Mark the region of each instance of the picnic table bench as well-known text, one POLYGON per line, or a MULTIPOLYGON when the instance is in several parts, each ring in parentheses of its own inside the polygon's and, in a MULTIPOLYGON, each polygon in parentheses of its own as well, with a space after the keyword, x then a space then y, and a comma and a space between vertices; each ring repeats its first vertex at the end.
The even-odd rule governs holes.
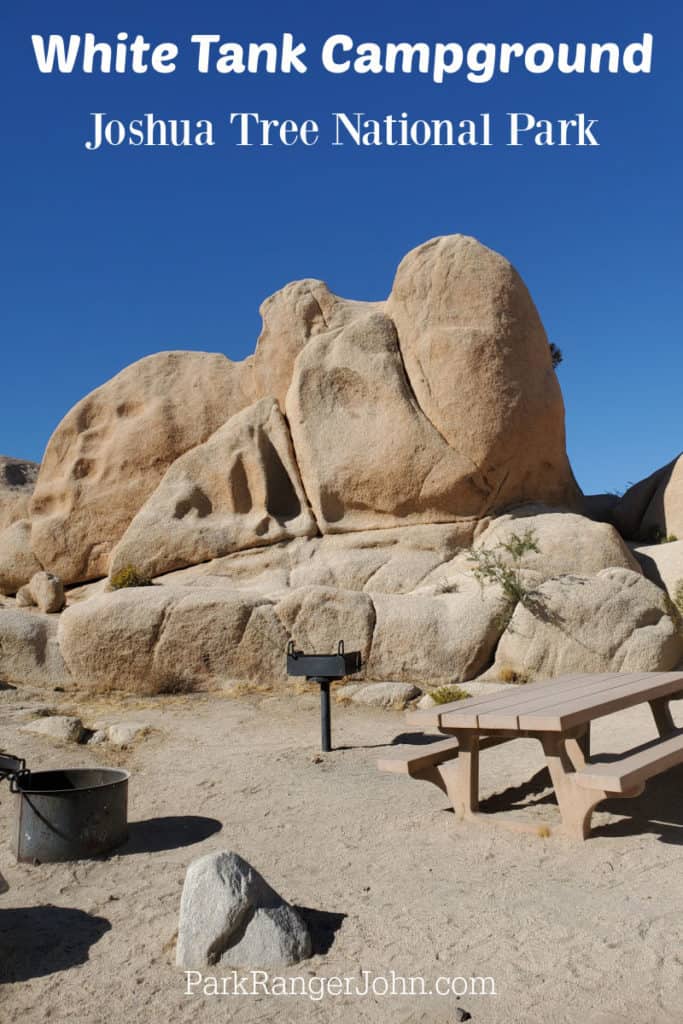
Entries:
MULTIPOLYGON (((434 727, 451 738, 382 759, 378 763, 379 770, 402 773, 437 784, 448 796, 456 813, 465 818, 481 818, 479 807, 479 751, 517 738, 535 738, 541 742, 561 816, 561 831, 574 838, 585 839, 589 836, 592 811, 605 798, 638 796, 650 778, 683 762, 683 729, 676 728, 669 705, 671 700, 683 698, 683 672, 652 672, 566 675, 547 682, 540 682, 407 713, 408 721, 426 731, 434 727), (644 703, 650 706, 658 736, 625 753, 612 756, 606 762, 590 759, 590 723, 598 718, 644 703)), ((503 822, 519 829, 538 831, 538 824, 503 822)))

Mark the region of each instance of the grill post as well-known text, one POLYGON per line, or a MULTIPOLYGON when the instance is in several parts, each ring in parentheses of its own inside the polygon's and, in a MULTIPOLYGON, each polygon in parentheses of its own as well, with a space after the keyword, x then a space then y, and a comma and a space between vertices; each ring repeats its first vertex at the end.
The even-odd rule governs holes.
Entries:
POLYGON ((330 678, 319 677, 312 680, 320 685, 321 713, 321 748, 322 752, 330 752, 332 748, 331 745, 331 717, 330 694, 330 678))

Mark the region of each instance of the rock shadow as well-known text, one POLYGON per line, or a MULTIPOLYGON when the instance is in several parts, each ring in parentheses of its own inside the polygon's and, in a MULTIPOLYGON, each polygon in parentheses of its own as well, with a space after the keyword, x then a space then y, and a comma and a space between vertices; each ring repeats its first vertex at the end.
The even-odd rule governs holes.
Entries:
POLYGON ((304 920, 310 932, 314 955, 324 955, 328 953, 334 942, 336 935, 347 915, 343 913, 329 912, 295 905, 295 909, 304 920))
POLYGON ((47 976, 85 963, 89 958, 89 950, 112 926, 107 919, 89 914, 78 909, 44 905, 43 906, 1 909, 0 914, 0 983, 14 983, 47 976))
POLYGON ((148 819, 130 823, 128 830, 128 839, 125 844, 115 850, 114 854, 124 856, 145 853, 154 853, 188 846, 201 842, 222 829, 222 822, 216 819, 200 816, 186 815, 188 816, 171 816, 148 819))

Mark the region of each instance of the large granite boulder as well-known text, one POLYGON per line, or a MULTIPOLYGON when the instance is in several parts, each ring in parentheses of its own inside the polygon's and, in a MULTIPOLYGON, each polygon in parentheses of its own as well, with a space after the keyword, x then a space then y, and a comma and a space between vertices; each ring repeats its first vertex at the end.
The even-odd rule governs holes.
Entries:
POLYGON ((187 450, 206 440, 228 419, 248 403, 241 386, 241 367, 222 355, 197 352, 163 352, 138 361, 80 401, 61 422, 49 441, 30 506, 33 551, 41 565, 69 584, 107 575, 109 556, 139 509, 154 491, 168 467, 187 450))
POLYGON ((524 574, 531 580, 538 582, 560 574, 594 575, 603 569, 615 567, 640 572, 639 563, 613 526, 607 523, 596 522, 584 516, 558 509, 552 509, 531 505, 522 507, 496 518, 482 531, 478 532, 473 544, 474 548, 496 549, 505 563, 512 564, 512 558, 501 546, 515 535, 520 537, 530 530, 538 548, 538 552, 530 551, 523 556, 524 574))
POLYGON ((48 689, 67 685, 72 681, 58 642, 58 620, 55 616, 9 608, 0 608, 0 682, 18 685, 25 685, 48 689))
POLYGON ((518 604, 509 624, 498 645, 490 677, 532 679, 553 677, 568 673, 668 671, 676 667, 683 656, 683 637, 676 614, 662 591, 642 576, 627 569, 604 569, 595 576, 565 575, 549 579, 537 588, 528 604, 518 604))
POLYGON ((99 595, 71 606, 60 616, 59 643, 73 676, 87 686, 147 693, 219 687, 241 682, 267 686, 285 682, 285 651, 289 637, 275 613, 275 604, 263 596, 236 592, 227 588, 193 588, 161 586, 132 588, 99 595))
POLYGON ((26 518, 28 511, 28 507, 38 473, 39 465, 29 461, 0 456, 0 533, 6 528, 17 521, 26 518))
POLYGON ((453 593, 417 593, 405 595, 373 595, 376 621, 370 658, 366 670, 366 678, 438 685, 465 681, 475 678, 490 664, 499 638, 505 626, 505 602, 499 588, 490 586, 481 589, 474 580, 465 578, 453 593))
POLYGON ((380 307, 382 303, 369 303, 347 300, 333 294, 323 280, 305 279, 290 283, 264 301, 260 308, 263 326, 249 368, 243 372, 253 401, 265 396, 274 396, 284 412, 286 395, 291 382, 295 360, 311 338, 323 333, 336 330, 380 307))
POLYGON ((406 372, 421 409, 445 440, 465 460, 476 466, 485 485, 484 508, 490 510, 529 500, 580 508, 580 495, 566 455, 563 400, 552 364, 548 341, 537 311, 521 278, 507 260, 470 237, 455 235, 433 239, 407 254, 399 266, 385 313, 395 322, 406 372))
POLYGON ((633 547, 633 552, 637 559, 644 575, 650 580, 667 591, 672 598, 683 598, 683 539, 672 542, 633 547))
POLYGON ((330 534, 304 543, 291 551, 288 582, 291 587, 316 586, 334 587, 344 590, 362 590, 367 592, 400 594, 413 592, 432 572, 438 574, 439 567, 452 559, 472 542, 475 524, 465 519, 454 524, 424 525, 354 532, 350 534, 330 534))
POLYGON ((328 332, 309 342, 296 361, 293 380, 287 396, 286 409, 301 475, 322 532, 346 532, 424 523, 451 522, 459 518, 477 518, 487 511, 488 486, 475 463, 445 441, 419 408, 406 377, 393 323, 380 313, 374 313, 337 332, 328 332))
POLYGON ((205 442, 179 457, 167 471, 157 488, 136 516, 112 554, 110 565, 110 576, 129 565, 150 578, 182 567, 196 565, 233 552, 315 534, 317 530, 304 493, 285 421, 274 399, 263 399, 230 419, 205 442))
POLYGON ((635 484, 625 492, 613 510, 613 520, 624 537, 646 543, 652 543, 671 536, 683 540, 683 456, 679 456, 667 465, 657 470, 647 478, 635 484))
POLYGON ((41 571, 41 566, 33 553, 31 545, 31 525, 27 519, 22 519, 10 525, 0 532, 0 594, 10 595, 15 593, 33 577, 35 573, 41 571))

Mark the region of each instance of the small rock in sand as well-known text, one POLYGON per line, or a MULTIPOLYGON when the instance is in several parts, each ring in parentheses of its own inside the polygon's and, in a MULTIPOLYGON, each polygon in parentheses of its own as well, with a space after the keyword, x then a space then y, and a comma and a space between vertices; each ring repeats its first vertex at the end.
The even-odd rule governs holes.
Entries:
POLYGON ((42 717, 22 727, 22 731, 36 733, 63 742, 72 742, 79 743, 83 737, 84 730, 81 720, 75 717, 55 715, 55 716, 42 717))
POLYGON ((106 737, 110 743, 116 746, 121 747, 127 746, 146 735, 149 731, 150 727, 144 723, 130 722, 111 724, 106 731, 106 737))
POLYGON ((106 730, 102 729, 96 729, 92 734, 88 741, 89 745, 99 745, 107 741, 107 734, 106 730))
POLYGON ((396 682, 384 682, 360 686, 353 694, 351 698, 353 703, 379 707, 388 707, 400 709, 404 708, 408 702, 420 696, 422 691, 417 687, 411 684, 396 682))

